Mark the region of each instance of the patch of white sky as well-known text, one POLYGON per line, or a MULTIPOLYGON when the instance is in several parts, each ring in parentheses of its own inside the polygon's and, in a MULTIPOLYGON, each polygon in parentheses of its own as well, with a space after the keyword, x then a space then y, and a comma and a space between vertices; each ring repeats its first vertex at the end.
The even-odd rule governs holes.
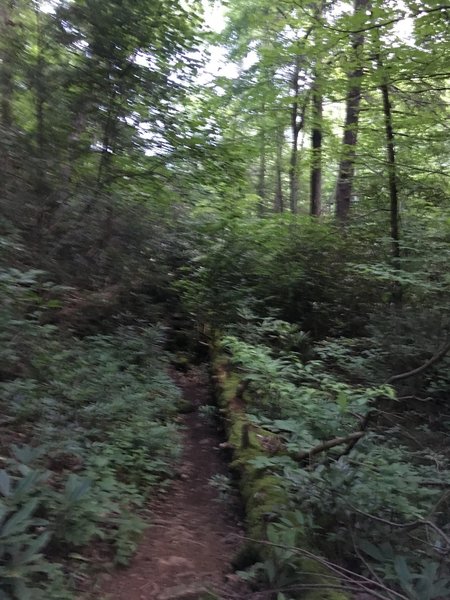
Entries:
POLYGON ((51 14, 55 12, 55 8, 58 3, 58 0, 42 0, 40 3, 40 9, 42 12, 49 13, 51 14))

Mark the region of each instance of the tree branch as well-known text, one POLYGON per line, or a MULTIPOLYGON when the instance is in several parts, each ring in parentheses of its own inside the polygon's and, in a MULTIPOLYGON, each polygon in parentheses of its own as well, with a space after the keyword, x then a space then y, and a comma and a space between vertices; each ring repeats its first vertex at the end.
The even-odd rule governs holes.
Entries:
POLYGON ((389 384, 409 378, 420 374, 439 361, 447 354, 450 349, 450 342, 448 342, 432 357, 422 365, 412 370, 406 372, 391 376, 385 383, 389 384))
POLYGON ((391 527, 403 529, 408 530, 412 530, 422 526, 429 527, 435 531, 435 533, 439 535, 445 541, 446 545, 450 548, 450 539, 436 524, 429 520, 419 519, 415 521, 408 523, 401 523, 393 522, 389 520, 367 513, 356 508, 352 506, 351 508, 357 513, 361 515, 376 521, 387 525, 391 527))
POLYGON ((338 437, 328 441, 322 443, 314 447, 308 451, 303 451, 297 454, 297 459, 302 460, 308 458, 339 445, 351 442, 355 442, 359 439, 364 435, 364 431, 360 431, 352 433, 347 436, 343 437, 338 437))
POLYGON ((399 22, 407 18, 419 18, 437 12, 446 10, 450 10, 450 5, 442 5, 437 7, 427 9, 423 8, 408 14, 406 12, 402 12, 400 16, 362 28, 355 30, 338 28, 322 24, 325 28, 339 33, 352 34, 361 33, 380 28, 399 22))

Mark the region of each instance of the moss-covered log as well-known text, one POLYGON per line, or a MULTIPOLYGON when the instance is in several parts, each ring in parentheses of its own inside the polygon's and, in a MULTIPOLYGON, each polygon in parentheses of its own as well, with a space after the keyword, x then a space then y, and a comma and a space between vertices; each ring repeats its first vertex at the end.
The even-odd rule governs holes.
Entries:
MULTIPOLYGON (((231 370, 227 357, 212 349, 212 364, 218 404, 223 414, 229 446, 233 453, 232 466, 239 472, 239 483, 246 515, 246 530, 249 541, 236 558, 236 564, 240 567, 246 567, 257 561, 271 561, 276 563, 277 546, 270 544, 267 534, 269 524, 277 521, 278 516, 289 517, 289 500, 287 492, 280 484, 280 478, 270 472, 270 469, 263 469, 254 465, 254 458, 270 456, 270 444, 266 440, 275 435, 251 424, 245 412, 245 396, 248 392, 242 393, 242 386, 239 374, 231 370)), ((301 580, 302 592, 298 592, 296 597, 302 600, 349 600, 349 596, 344 590, 327 588, 331 581, 336 585, 335 575, 317 562, 299 555, 295 560, 295 570, 301 580)), ((296 535, 296 546, 314 552, 311 532, 299 526, 296 535)))

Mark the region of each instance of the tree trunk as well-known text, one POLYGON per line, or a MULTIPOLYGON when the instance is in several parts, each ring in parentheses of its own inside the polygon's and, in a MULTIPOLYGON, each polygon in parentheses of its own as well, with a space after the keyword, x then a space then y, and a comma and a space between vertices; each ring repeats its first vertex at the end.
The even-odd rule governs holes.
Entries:
POLYGON ((14 0, 10 0, 0 4, 0 134, 2 142, 0 144, 0 194, 6 194, 14 185, 14 179, 11 175, 11 164, 12 160, 11 151, 11 144, 13 132, 13 114, 12 103, 14 87, 14 79, 13 79, 15 59, 15 34, 13 21, 15 4, 14 0))
POLYGON ((298 97, 300 89, 298 80, 300 73, 300 57, 296 55, 294 69, 291 82, 294 100, 292 101, 291 114, 291 126, 292 144, 290 165, 289 172, 290 192, 289 205, 290 203, 291 212, 295 214, 298 210, 298 138, 300 131, 298 120, 299 116, 299 108, 298 97))
POLYGON ((390 99, 389 90, 387 83, 382 83, 381 89, 383 100, 383 106, 385 121, 385 126, 386 144, 388 163, 388 174, 390 198, 390 228, 392 243, 392 254, 394 261, 397 265, 400 258, 400 224, 396 164, 396 158, 394 132, 392 121, 392 111, 390 99))
POLYGON ((299 103, 299 98, 300 88, 299 84, 300 64, 300 56, 297 55, 292 80, 292 88, 294 95, 291 111, 291 125, 292 145, 289 174, 290 184, 290 209, 293 214, 298 213, 299 187, 299 155, 298 142, 300 133, 304 127, 306 107, 308 100, 308 94, 305 94, 302 104, 299 103))
POLYGON ((46 189, 45 181, 46 173, 45 165, 46 151, 45 108, 46 97, 45 80, 45 63, 43 43, 44 43, 40 11, 37 5, 35 10, 36 22, 36 39, 37 53, 35 69, 35 79, 34 83, 35 91, 35 106, 37 163, 38 168, 37 177, 37 191, 46 189))
POLYGON ((0 92, 1 96, 0 115, 1 125, 6 129, 10 128, 12 121, 12 106, 13 84, 14 45, 12 40, 14 28, 13 13, 15 4, 14 0, 10 0, 0 6, 0 33, 2 44, 0 59, 0 92))
POLYGON ((298 121, 299 117, 299 84, 300 62, 300 57, 297 55, 291 82, 293 94, 293 101, 291 109, 291 125, 292 145, 290 161, 289 177, 290 181, 290 210, 295 215, 298 211, 298 200, 299 184, 298 179, 299 175, 298 170, 298 141, 301 128, 298 121))
POLYGON ((36 39, 36 60, 31 81, 34 95, 34 105, 36 126, 35 137, 35 161, 36 169, 34 175, 34 190, 39 200, 39 206, 36 216, 36 240, 42 240, 45 230, 49 227, 57 207, 56 197, 52 190, 48 175, 48 162, 50 155, 48 145, 49 135, 46 129, 46 122, 45 117, 47 97, 46 80, 45 36, 42 21, 42 14, 39 7, 36 3, 34 8, 36 39))
POLYGON ((312 92, 312 122, 311 143, 312 147, 311 168, 310 203, 310 212, 311 216, 318 217, 321 213, 321 197, 322 175, 322 127, 323 99, 317 74, 316 74, 312 92))
MULTIPOLYGON (((336 204, 336 217, 341 223, 345 223, 348 219, 350 208, 355 167, 355 161, 361 97, 361 82, 363 75, 363 66, 362 53, 365 39, 363 31, 352 34, 352 43, 356 65, 349 75, 349 88, 347 98, 343 141, 337 183, 335 200, 336 204)), ((371 0, 354 0, 354 14, 364 14, 368 9, 371 0)))
POLYGON ((275 166, 275 189, 274 208, 274 212, 278 213, 282 213, 284 210, 284 202, 282 184, 282 155, 284 139, 283 130, 281 127, 278 129, 277 136, 276 163, 275 166))
POLYGON ((260 132, 260 148, 259 167, 257 187, 257 194, 259 197, 258 209, 258 213, 261 217, 264 214, 266 205, 266 137, 264 125, 262 125, 260 132))
MULTIPOLYGON (((392 108, 388 83, 384 75, 380 78, 382 82, 380 86, 383 102, 383 108, 385 127, 386 148, 388 165, 388 177, 390 200, 390 224, 391 248, 393 264, 395 269, 400 269, 401 248, 400 247, 400 219, 397 178, 395 138, 392 115, 392 108)), ((395 304, 400 304, 402 299, 402 288, 397 284, 393 289, 392 299, 395 304)), ((378 65, 380 70, 383 71, 383 65, 380 57, 378 57, 378 65)))

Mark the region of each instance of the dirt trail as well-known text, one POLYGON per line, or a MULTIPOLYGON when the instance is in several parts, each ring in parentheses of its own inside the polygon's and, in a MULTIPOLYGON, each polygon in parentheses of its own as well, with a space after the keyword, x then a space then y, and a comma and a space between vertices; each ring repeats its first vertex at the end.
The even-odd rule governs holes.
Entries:
MULTIPOLYGON (((243 584, 232 574, 231 561, 239 545, 237 535, 242 534, 239 523, 231 510, 217 500, 217 491, 210 485, 210 478, 216 474, 226 474, 226 464, 219 448, 220 440, 214 426, 210 424, 195 411, 184 416, 184 448, 180 468, 180 479, 175 481, 169 492, 152 507, 152 524, 145 534, 138 551, 129 568, 114 574, 104 584, 102 597, 108 600, 197 600, 206 589, 213 592, 223 600, 238 600, 252 597, 243 584)), ((174 375, 186 399, 197 408, 208 401, 208 380, 201 371, 192 371, 187 375, 174 375)))

